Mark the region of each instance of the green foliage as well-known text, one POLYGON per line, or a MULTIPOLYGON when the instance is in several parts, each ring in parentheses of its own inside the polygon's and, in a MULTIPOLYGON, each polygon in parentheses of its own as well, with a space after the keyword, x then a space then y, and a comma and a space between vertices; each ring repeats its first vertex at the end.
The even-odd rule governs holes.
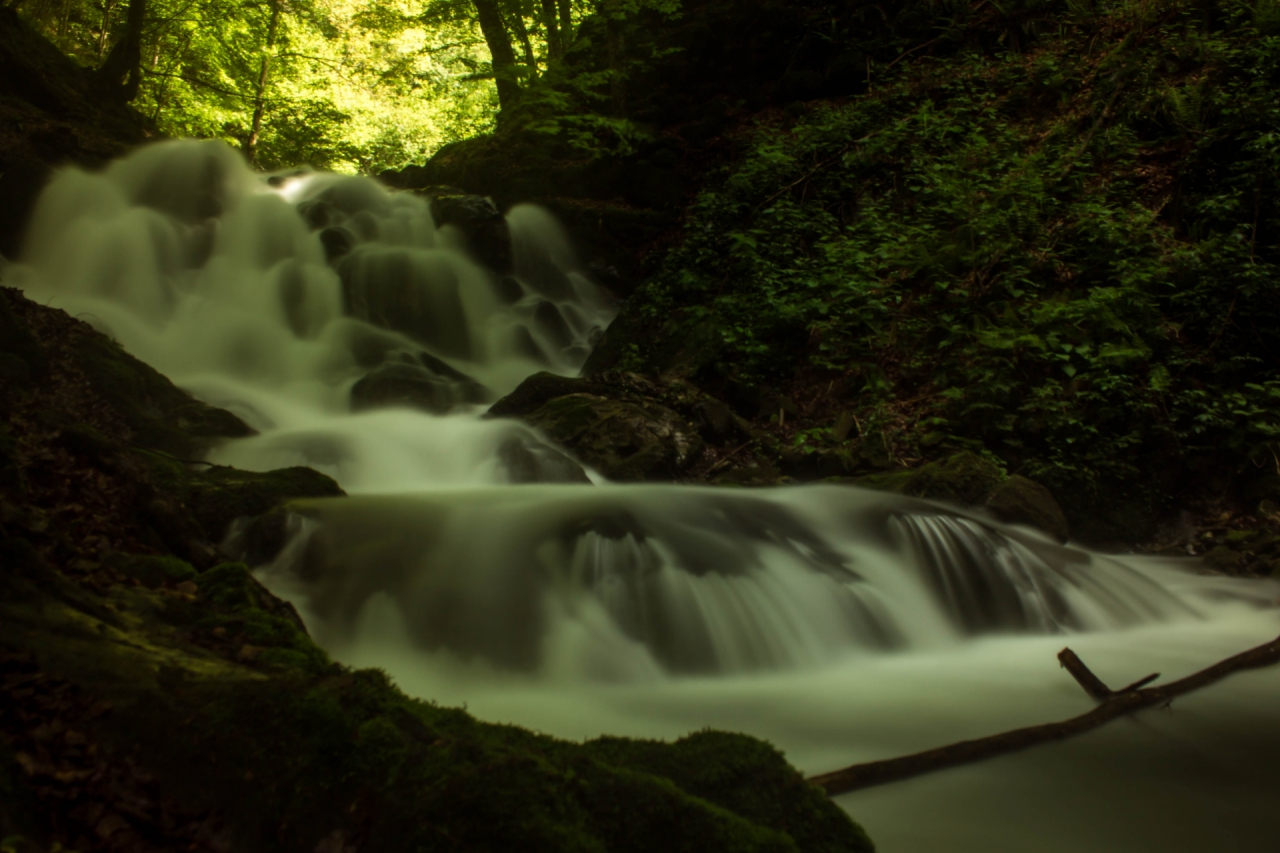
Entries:
MULTIPOLYGON (((1027 475, 1085 499, 1105 482, 1141 481, 1170 459, 1227 453, 1262 461, 1277 452, 1280 241, 1280 40, 1260 30, 1261 7, 1229 0, 1206 4, 1163 2, 1074 5, 1026 4, 1016 40, 1005 32, 1009 10, 945 30, 954 52, 898 66, 866 96, 760 120, 741 156, 697 198, 680 244, 635 302, 673 340, 714 328, 720 355, 702 380, 784 383, 802 367, 838 373, 854 391, 861 412, 889 406, 922 433, 943 427, 952 446, 986 447, 1027 475)), ((629 368, 653 368, 662 340, 632 353, 629 368)))
MULTIPOLYGON (((411 1, 365 5, 357 0, 284 0, 274 48, 267 48, 272 4, 246 0, 149 0, 143 41, 142 88, 134 105, 168 135, 223 139, 246 146, 259 96, 264 106, 263 132, 255 148, 256 163, 270 170, 297 165, 376 172, 422 159, 444 143, 491 129, 496 105, 491 82, 476 77, 484 45, 470 19, 423 25, 420 2, 411 1), (264 90, 258 93, 264 57, 270 66, 264 90)), ((123 32, 127 4, 118 0, 31 0, 19 6, 22 13, 67 53, 86 66, 98 67, 123 32)))

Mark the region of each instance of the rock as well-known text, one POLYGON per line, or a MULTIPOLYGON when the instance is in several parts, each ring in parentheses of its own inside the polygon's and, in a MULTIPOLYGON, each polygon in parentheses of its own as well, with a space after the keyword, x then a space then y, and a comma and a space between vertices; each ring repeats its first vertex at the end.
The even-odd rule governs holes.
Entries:
POLYGON ((584 379, 566 377, 544 371, 526 378, 515 390, 492 405, 485 417, 520 417, 530 415, 552 399, 576 393, 604 394, 608 392, 604 386, 584 379))
POLYGON ((38 160, 24 158, 6 165, 0 173, 0 256, 15 258, 21 246, 27 220, 40 193, 52 175, 52 171, 48 165, 38 160))
POLYGON ((499 445, 497 456, 506 469, 511 483, 574 483, 591 484, 590 480, 581 466, 561 451, 547 445, 522 436, 514 436, 499 445))
POLYGON ((509 273, 512 268, 512 254, 510 230, 505 219, 490 197, 477 195, 439 195, 431 198, 430 211, 437 227, 453 226, 464 235, 469 249, 477 261, 497 273, 509 273))
POLYGON ((1224 545, 1218 545, 1203 555, 1204 565, 1214 571, 1235 576, 1240 573, 1243 561, 1240 553, 1224 545))
POLYGON ((981 504, 1005 480, 1002 472, 991 461, 970 452, 964 451, 942 460, 928 464, 918 469, 904 469, 859 477, 854 482, 861 487, 894 492, 928 499, 946 501, 963 505, 981 504))
POLYGON ((674 411, 654 403, 640 403, 612 400, 586 393, 575 393, 550 400, 528 418, 529 422, 542 429, 550 437, 572 449, 584 460, 610 479, 635 481, 676 476, 701 450, 703 443, 695 430, 674 411))
POLYGON ((326 261, 331 263, 349 253, 356 246, 356 239, 347 229, 336 226, 326 227, 320 234, 319 238, 325 253, 326 261))
POLYGON ((996 517, 1005 522, 1030 525, 1045 531, 1058 540, 1065 542, 1068 537, 1068 523, 1063 511, 1047 488, 1025 477, 1014 475, 994 490, 987 500, 987 507, 996 517))
POLYGON ((388 363, 372 370, 352 387, 350 396, 352 411, 359 411, 396 406, 414 408, 436 414, 444 414, 460 405, 481 403, 490 397, 486 388, 438 359, 423 353, 420 358, 428 360, 429 364, 388 363))
POLYGON ((310 468, 294 467, 265 472, 253 472, 215 466, 192 480, 188 505, 193 516, 214 541, 223 539, 233 519, 259 516, 292 499, 311 497, 337 497, 345 494, 333 479, 310 468))
POLYGON ((979 504, 1000 485, 1004 475, 993 462, 968 451, 964 451, 942 460, 927 465, 917 470, 904 486, 903 493, 917 497, 954 502, 963 505, 979 504))

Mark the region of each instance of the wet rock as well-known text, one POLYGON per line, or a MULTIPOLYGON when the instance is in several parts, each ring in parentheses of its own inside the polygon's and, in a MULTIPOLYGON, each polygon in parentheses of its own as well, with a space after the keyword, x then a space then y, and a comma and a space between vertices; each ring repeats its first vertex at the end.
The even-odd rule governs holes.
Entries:
POLYGON ((916 469, 904 469, 859 477, 855 482, 858 486, 965 505, 979 505, 1004 482, 1004 475, 993 462, 966 451, 916 469))
POLYGON ((341 227, 328 227, 321 232, 319 238, 325 253, 326 261, 331 263, 337 259, 349 253, 356 244, 356 239, 349 231, 341 227))
POLYGON ((1014 475, 995 489, 987 500, 987 507, 1000 520, 1011 523, 1031 525, 1045 531, 1061 542, 1068 538, 1068 522, 1062 510, 1048 489, 1042 485, 1022 476, 1014 475))
POLYGON ((375 368, 353 386, 351 392, 351 409, 357 411, 390 407, 409 407, 436 414, 443 414, 460 405, 482 403, 489 398, 487 390, 481 385, 438 359, 422 354, 422 358, 431 360, 431 365, 400 363, 391 363, 375 368))
POLYGON ((657 479, 675 476, 702 450, 703 442, 694 429, 674 411, 654 403, 636 403, 609 399, 585 393, 575 393, 550 400, 527 418, 529 422, 542 429, 550 437, 572 449, 585 461, 611 479, 626 481, 657 479))
POLYGON ((908 495, 969 505, 979 504, 1000 485, 1004 478, 998 467, 991 461, 966 451, 920 468, 905 485, 903 492, 908 495))
POLYGON ((431 198, 430 211, 437 227, 448 225, 457 228, 466 238, 468 247, 476 259, 485 266, 499 273, 509 273, 512 267, 511 235, 506 221, 490 197, 476 195, 439 195, 431 198))
POLYGON ((605 394, 609 390, 602 384, 579 378, 567 377, 544 371, 528 377, 512 392, 492 405, 487 413, 486 417, 521 417, 530 415, 554 398, 579 393, 605 394))
POLYGON ((211 538, 221 541, 234 519, 259 516, 292 499, 315 497, 337 497, 345 494, 333 479, 310 468, 294 467, 265 472, 243 471, 227 467, 215 466, 191 481, 188 504, 191 513, 211 538))
POLYGON ((513 483, 574 483, 591 484, 590 480, 581 466, 564 453, 550 446, 516 435, 498 447, 497 457, 507 470, 509 481, 513 483))
POLYGON ((720 443, 744 439, 748 434, 744 428, 745 421, 738 417, 725 402, 708 397, 693 405, 693 413, 702 434, 713 442, 720 443))
POLYGON ((7 165, 0 173, 0 244, 0 255, 10 258, 15 258, 20 248, 27 220, 39 194, 52 176, 52 169, 46 164, 34 159, 21 159, 7 165))

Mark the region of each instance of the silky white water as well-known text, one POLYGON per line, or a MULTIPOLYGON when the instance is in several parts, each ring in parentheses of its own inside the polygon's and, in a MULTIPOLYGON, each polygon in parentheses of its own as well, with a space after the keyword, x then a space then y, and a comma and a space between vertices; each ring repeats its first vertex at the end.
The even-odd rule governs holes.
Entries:
MULTIPOLYGON (((387 192, 368 179, 305 173, 265 179, 216 142, 152 145, 95 176, 72 170, 57 176, 37 207, 23 257, 4 271, 4 282, 90 322, 198 397, 236 412, 260 434, 216 447, 209 460, 259 470, 306 463, 335 477, 352 497, 297 504, 289 546, 257 567, 263 580, 296 604, 316 639, 345 663, 386 668, 409 693, 468 708, 478 716, 577 739, 605 733, 672 738, 709 725, 768 738, 809 773, 1082 713, 1092 703, 1056 663, 1056 651, 1069 643, 1104 680, 1119 686, 1155 670, 1173 679, 1277 635, 1280 584, 1204 576, 1190 563, 1100 556, 962 510, 841 486, 739 491, 663 486, 572 485, 577 468, 533 431, 515 422, 480 418, 486 406, 538 369, 573 375, 612 316, 611 303, 582 273, 562 232, 547 214, 527 205, 508 212, 513 267, 495 273, 472 256, 463 232, 435 226, 425 199, 387 192), (415 408, 381 392, 416 388, 415 408)), ((1260 670, 1072 741, 839 798, 885 851, 1265 850, 1275 847, 1269 816, 1280 782, 1280 675, 1260 670)), ((243 554, 253 530, 240 523, 223 546, 243 554)))

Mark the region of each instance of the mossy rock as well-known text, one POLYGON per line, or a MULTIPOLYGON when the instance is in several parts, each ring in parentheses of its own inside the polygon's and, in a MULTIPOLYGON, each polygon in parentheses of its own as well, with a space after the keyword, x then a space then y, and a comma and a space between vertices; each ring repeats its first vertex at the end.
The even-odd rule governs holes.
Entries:
POLYGON ((163 451, 179 458, 196 459, 217 439, 249 436, 254 432, 235 415, 196 400, 149 366, 125 352, 118 344, 99 334, 80 338, 75 355, 78 365, 92 382, 94 390, 128 425, 134 434, 134 444, 145 448, 163 451))
POLYGON ((123 575, 137 580, 150 587, 181 583, 194 579, 197 575, 195 568, 189 563, 174 556, 115 553, 109 556, 105 563, 123 575))
POLYGON ((918 469, 903 469, 858 477, 854 482, 861 487, 965 505, 980 504, 999 487, 1005 478, 999 468, 988 459, 966 451, 962 451, 942 460, 928 464, 918 469))
POLYGON ((580 393, 605 394, 608 389, 599 383, 579 378, 567 377, 544 371, 528 377, 513 391, 493 404, 486 413, 486 417, 527 417, 554 398, 580 393))
POLYGON ((987 500, 987 508, 1001 520, 1010 523, 1030 525, 1041 529, 1060 541, 1066 541, 1069 533, 1067 519, 1050 491, 1042 485, 1019 475, 1014 475, 997 487, 987 500))
POLYGON ((607 399, 590 394, 576 393, 550 400, 528 417, 529 422, 541 429, 551 438, 572 449, 586 462, 611 479, 633 481, 672 477, 685 467, 702 450, 702 440, 694 428, 672 410, 654 403, 637 403, 607 399))
POLYGON ((10 293, 17 293, 5 287, 0 292, 0 353, 10 357, 4 361, 4 379, 15 382, 25 382, 42 373, 47 363, 47 354, 26 325, 15 316, 9 302, 10 293))
MULTIPOLYGON (((849 849, 848 821, 830 811, 826 795, 808 783, 787 764, 782 754, 768 744, 745 735, 706 730, 684 737, 674 743, 607 737, 585 743, 586 749, 602 761, 639 769, 673 780, 684 791, 739 814, 751 815, 760 822, 784 830, 805 853, 818 853, 849 849)), ((865 834, 854 849, 869 851, 875 849, 865 834)))
POLYGON ((232 521, 238 518, 260 516, 290 499, 341 496, 345 494, 332 478, 307 467, 294 467, 264 472, 253 472, 218 466, 192 477, 190 485, 189 507, 193 515, 208 534, 216 540, 224 537, 232 521))
MULTIPOLYGON (((871 849, 863 833, 834 803, 804 781, 770 747, 745 736, 704 733, 674 744, 609 741, 586 746, 540 736, 518 727, 480 723, 462 711, 406 698, 381 671, 285 665, 305 658, 309 640, 278 621, 262 617, 267 600, 244 567, 226 563, 200 576, 200 595, 193 601, 175 600, 186 619, 172 628, 143 594, 116 589, 111 604, 125 615, 120 629, 105 629, 89 616, 51 600, 22 602, 0 597, 0 644, 38 660, 43 683, 56 685, 62 707, 107 708, 74 723, 106 766, 143 774, 163 796, 163 811, 131 813, 130 819, 163 849, 187 849, 186 827, 244 853, 359 849, 364 853, 411 850, 630 851, 862 853, 871 849), (237 644, 250 637, 277 644, 251 657, 189 644, 188 636, 229 636, 238 631, 237 644)), ((75 816, 57 827, 58 833, 93 832, 75 816)), ((14 773, 0 752, 0 787, 14 773)))

